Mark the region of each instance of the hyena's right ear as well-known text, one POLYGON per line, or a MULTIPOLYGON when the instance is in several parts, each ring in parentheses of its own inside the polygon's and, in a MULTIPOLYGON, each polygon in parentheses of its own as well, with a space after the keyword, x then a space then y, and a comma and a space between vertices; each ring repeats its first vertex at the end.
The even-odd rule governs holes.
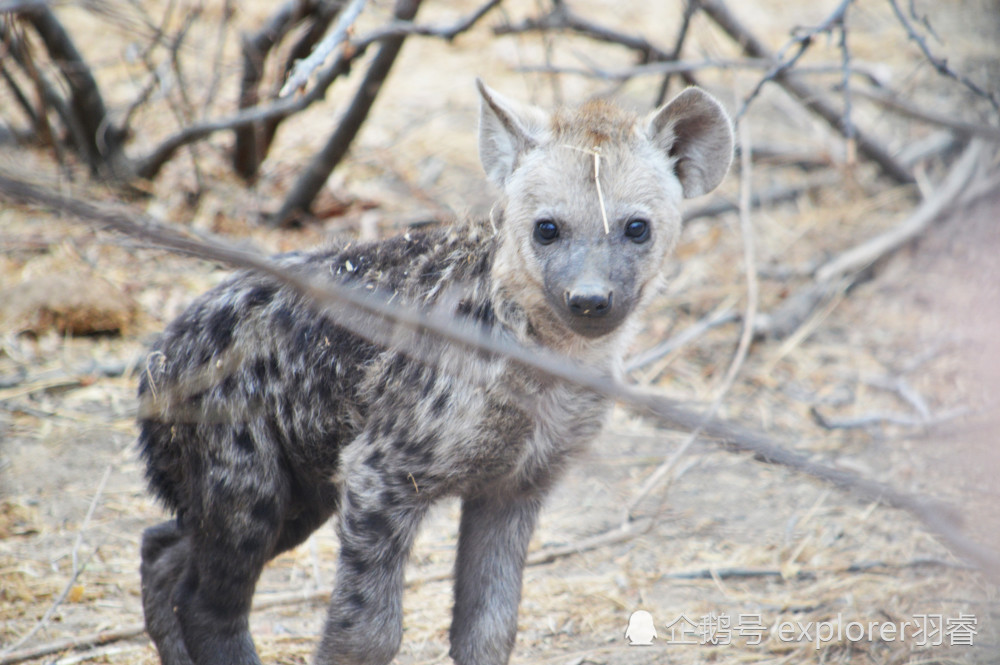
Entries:
POLYGON ((536 107, 524 105, 505 98, 477 78, 476 83, 482 99, 479 132, 479 149, 480 159, 487 177, 493 184, 502 189, 507 179, 516 168, 519 157, 540 144, 548 124, 548 116, 546 112, 536 107))

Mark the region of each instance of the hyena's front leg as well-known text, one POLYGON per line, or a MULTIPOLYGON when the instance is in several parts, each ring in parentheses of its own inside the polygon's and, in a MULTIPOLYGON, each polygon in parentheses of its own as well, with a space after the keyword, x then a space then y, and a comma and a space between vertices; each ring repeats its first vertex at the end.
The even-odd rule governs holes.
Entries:
POLYGON ((534 528, 541 500, 538 495, 518 496, 487 494, 467 498, 463 501, 455 584, 455 601, 451 631, 451 656, 457 665, 503 665, 507 663, 516 638, 518 608, 520 600, 523 568, 529 541, 534 528))
POLYGON ((385 665, 391 662, 400 646, 402 635, 402 598, 404 583, 404 568, 420 521, 427 508, 423 501, 417 501, 412 483, 402 473, 400 478, 382 474, 377 463, 365 463, 346 471, 338 527, 340 547, 336 584, 331 599, 323 637, 316 656, 317 665, 385 665))

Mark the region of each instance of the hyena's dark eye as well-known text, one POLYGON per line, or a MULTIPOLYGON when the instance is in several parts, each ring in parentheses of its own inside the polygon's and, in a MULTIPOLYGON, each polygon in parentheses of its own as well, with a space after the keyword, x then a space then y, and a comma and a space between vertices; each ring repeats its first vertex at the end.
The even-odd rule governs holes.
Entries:
POLYGON ((650 237, 649 223, 646 219, 635 218, 628 221, 625 226, 625 236, 636 243, 645 243, 650 237))
POLYGON ((557 225, 552 219, 541 219, 535 222, 534 239, 541 244, 548 244, 554 241, 559 235, 559 230, 557 225))

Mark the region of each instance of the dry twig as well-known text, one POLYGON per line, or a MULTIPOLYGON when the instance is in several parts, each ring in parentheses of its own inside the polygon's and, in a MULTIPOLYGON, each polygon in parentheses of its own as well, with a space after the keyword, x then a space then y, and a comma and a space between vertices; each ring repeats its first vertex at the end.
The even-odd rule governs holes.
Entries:
POLYGON ((71 576, 61 592, 34 626, 25 634, 0 652, 0 663, 7 662, 2 659, 7 657, 19 647, 27 642, 48 624, 57 609, 69 595, 90 559, 96 552, 96 548, 81 565, 79 558, 79 552, 83 542, 83 537, 88 527, 102 495, 113 466, 108 465, 99 483, 77 535, 71 554, 72 564, 71 576))
MULTIPOLYGON (((745 119, 737 124, 741 149, 740 192, 739 219, 744 249, 744 258, 747 287, 747 300, 741 335, 734 355, 713 402, 705 412, 704 418, 706 422, 714 418, 733 385, 749 351, 753 336, 759 297, 758 278, 756 268, 756 255, 753 229, 750 217, 751 197, 751 179, 752 175, 751 158, 752 151, 748 126, 745 119)), ((633 518, 635 511, 642 500, 662 484, 671 470, 697 439, 703 429, 700 424, 672 454, 659 465, 630 500, 626 508, 624 519, 625 524, 633 518)))

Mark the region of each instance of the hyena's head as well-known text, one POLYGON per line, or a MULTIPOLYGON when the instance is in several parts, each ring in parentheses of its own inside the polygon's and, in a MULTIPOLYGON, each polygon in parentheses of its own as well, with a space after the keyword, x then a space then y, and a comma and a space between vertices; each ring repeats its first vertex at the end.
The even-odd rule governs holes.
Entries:
POLYGON ((551 339, 601 338, 617 330, 648 302, 661 282, 665 262, 677 239, 681 226, 680 199, 705 194, 717 186, 730 166, 733 146, 731 123, 725 111, 713 97, 698 88, 687 89, 666 105, 642 118, 601 101, 590 102, 578 109, 551 113, 511 101, 478 82, 482 100, 479 143, 481 161, 488 177, 503 193, 498 246, 493 268, 494 287, 524 307, 534 327, 551 339))

